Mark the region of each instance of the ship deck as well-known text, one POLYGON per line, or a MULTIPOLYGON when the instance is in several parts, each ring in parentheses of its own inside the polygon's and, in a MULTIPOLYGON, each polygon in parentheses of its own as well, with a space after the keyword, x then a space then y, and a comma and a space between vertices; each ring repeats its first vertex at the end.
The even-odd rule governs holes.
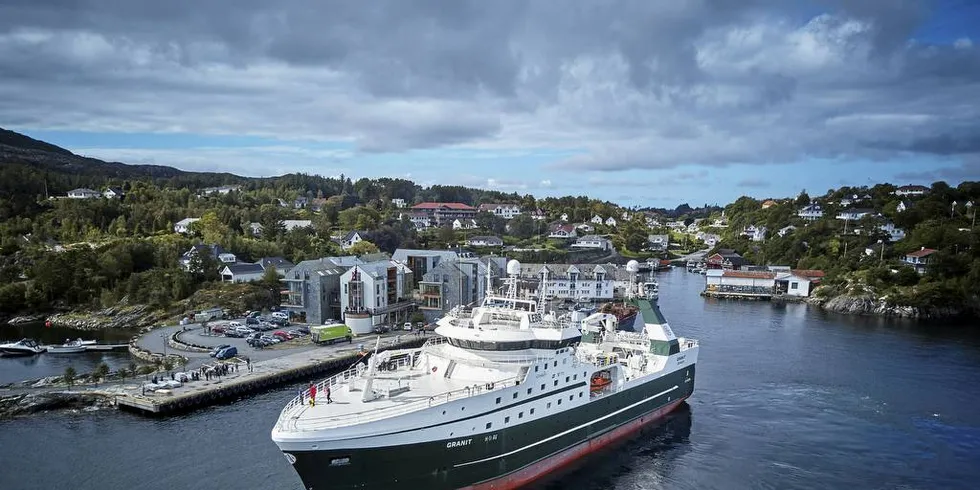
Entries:
POLYGON ((304 431, 326 429, 369 422, 414 412, 430 407, 500 389, 515 378, 476 380, 460 380, 444 377, 441 372, 437 375, 418 371, 399 370, 389 373, 380 373, 374 376, 372 389, 382 396, 369 401, 362 401, 364 394, 365 378, 359 378, 346 383, 332 386, 329 401, 323 386, 318 387, 314 404, 310 405, 308 389, 304 391, 303 401, 286 408, 280 418, 281 429, 296 431, 304 431), (492 382, 492 388, 487 387, 492 382))

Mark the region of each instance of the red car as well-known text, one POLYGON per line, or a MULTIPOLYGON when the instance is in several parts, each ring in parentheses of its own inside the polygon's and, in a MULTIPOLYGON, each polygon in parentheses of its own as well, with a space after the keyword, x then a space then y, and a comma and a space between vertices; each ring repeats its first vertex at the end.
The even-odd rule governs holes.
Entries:
POLYGON ((288 333, 284 331, 279 330, 274 332, 273 333, 272 335, 283 340, 290 340, 294 337, 288 333))

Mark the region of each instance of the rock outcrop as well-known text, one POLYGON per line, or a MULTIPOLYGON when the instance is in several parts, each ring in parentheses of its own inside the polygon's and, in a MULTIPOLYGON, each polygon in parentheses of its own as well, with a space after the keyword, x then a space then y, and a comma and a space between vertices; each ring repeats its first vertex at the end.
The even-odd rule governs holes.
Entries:
POLYGON ((940 308, 920 308, 911 306, 894 304, 890 302, 888 296, 880 297, 870 293, 863 293, 859 294, 844 294, 828 297, 815 296, 808 299, 807 302, 833 312, 854 315, 869 315, 889 317, 924 319, 948 318, 960 316, 965 312, 960 309, 950 307, 940 308))
POLYGON ((90 391, 51 391, 35 393, 0 394, 0 419, 15 417, 45 411, 63 409, 87 409, 113 406, 112 394, 90 391))
POLYGON ((57 313, 49 316, 47 320, 55 326, 86 330, 129 328, 138 328, 154 324, 162 320, 163 316, 144 305, 113 307, 97 311, 83 312, 57 313))

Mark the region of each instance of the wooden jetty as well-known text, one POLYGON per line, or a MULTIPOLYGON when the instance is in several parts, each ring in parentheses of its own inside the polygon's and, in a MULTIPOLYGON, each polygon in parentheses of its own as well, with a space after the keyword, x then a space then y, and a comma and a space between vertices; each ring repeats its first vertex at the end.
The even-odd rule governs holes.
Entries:
MULTIPOLYGON (((248 373, 244 364, 239 364, 239 371, 218 380, 189 382, 167 394, 151 393, 143 394, 137 389, 136 393, 118 395, 115 401, 117 408, 147 415, 167 415, 180 413, 248 395, 293 382, 345 369, 363 358, 364 354, 358 351, 342 353, 325 349, 316 349, 252 363, 253 371, 248 373)), ((382 350, 420 347, 428 338, 413 338, 378 349, 382 350)))

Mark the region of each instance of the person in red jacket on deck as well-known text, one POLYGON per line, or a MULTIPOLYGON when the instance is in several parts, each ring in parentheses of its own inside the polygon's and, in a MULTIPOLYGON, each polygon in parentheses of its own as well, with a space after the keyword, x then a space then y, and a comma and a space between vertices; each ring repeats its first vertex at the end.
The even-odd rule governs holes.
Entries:
POLYGON ((310 407, 315 406, 315 400, 317 392, 317 389, 315 384, 311 383, 309 388, 310 398, 310 407))

